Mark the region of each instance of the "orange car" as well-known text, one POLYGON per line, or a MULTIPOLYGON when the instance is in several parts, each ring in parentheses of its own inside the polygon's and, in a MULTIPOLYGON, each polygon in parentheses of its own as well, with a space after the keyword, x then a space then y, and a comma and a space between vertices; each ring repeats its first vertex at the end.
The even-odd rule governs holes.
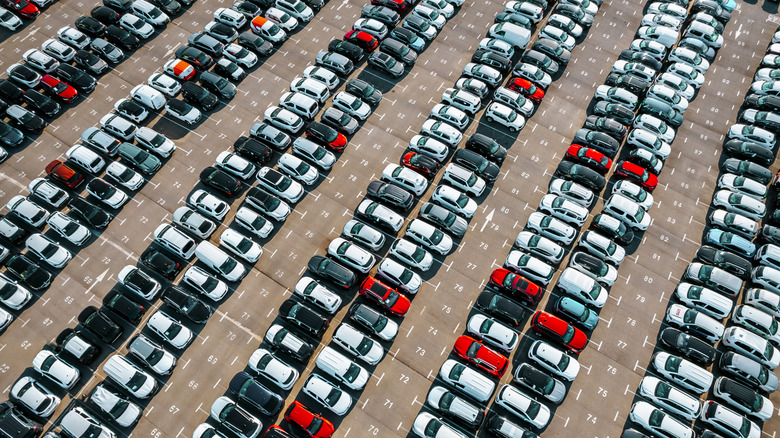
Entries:
POLYGON ((48 175, 54 180, 61 183, 69 188, 75 188, 81 184, 84 180, 84 176, 59 160, 54 160, 46 166, 45 170, 48 175))
POLYGON ((334 425, 326 419, 309 411, 301 402, 295 401, 288 407, 283 418, 290 423, 297 426, 306 433, 309 437, 316 438, 330 438, 335 431, 334 425))

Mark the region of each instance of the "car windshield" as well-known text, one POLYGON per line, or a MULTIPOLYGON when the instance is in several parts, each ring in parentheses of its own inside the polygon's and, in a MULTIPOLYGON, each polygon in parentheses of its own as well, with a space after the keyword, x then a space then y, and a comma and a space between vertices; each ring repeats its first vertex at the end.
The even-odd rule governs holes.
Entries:
POLYGON ((52 257, 57 251, 57 246, 53 244, 49 243, 48 242, 45 246, 38 251, 43 257, 48 258, 52 257))
POLYGON ((313 435, 317 433, 321 428, 323 424, 323 420, 317 416, 313 416, 309 424, 306 428, 306 429, 309 433, 313 435))
POLYGON ((300 13, 301 12, 302 12, 305 10, 306 6, 303 2, 298 1, 293 4, 293 9, 300 13))
POLYGON ((364 356, 369 353, 373 345, 373 341, 366 337, 363 337, 360 343, 356 348, 356 349, 360 355, 364 356))
POLYGON ((387 298, 383 300, 383 303, 388 307, 393 307, 397 302, 400 296, 400 295, 391 291, 392 292, 388 294, 387 298))
POLYGON ((526 416, 529 418, 536 418, 541 408, 541 404, 537 402, 532 400, 529 405, 528 409, 526 411, 526 416))
POLYGON ((295 171, 300 175, 304 175, 309 171, 310 167, 306 162, 301 161, 299 165, 295 167, 295 171))
POLYGON ((93 189, 98 196, 102 198, 108 198, 112 196, 116 193, 117 189, 107 184, 98 182, 98 183, 93 185, 93 189))
POLYGON ((658 428, 662 425, 663 420, 665 416, 663 412, 662 411, 658 409, 654 409, 650 416, 649 421, 650 422, 648 422, 651 427, 658 428))
POLYGON ((173 339, 174 338, 181 332, 182 328, 182 326, 178 324, 171 322, 167 328, 164 332, 165 336, 169 339, 173 339))
POLYGON ((43 361, 40 367, 42 371, 46 372, 50 370, 50 369, 57 361, 56 357, 54 355, 50 355, 43 361))
POLYGON ((568 344, 572 341, 575 335, 575 328, 570 325, 568 325, 562 339, 564 343, 568 344))
POLYGON ((466 195, 462 194, 458 197, 456 203, 459 207, 464 208, 467 206, 469 199, 466 195))
POLYGON ((415 250, 413 254, 411 256, 414 261, 418 263, 421 263, 424 259, 424 257, 426 254, 425 250, 418 246, 415 250))
POLYGON ((231 257, 226 259, 224 263, 220 266, 220 271, 224 273, 232 272, 235 268, 237 265, 237 261, 233 258, 231 257))
POLYGON ((330 406, 335 406, 336 404, 340 399, 342 394, 340 390, 334 387, 332 387, 332 388, 328 394, 325 398, 325 402, 330 406))
POLYGON ((598 297, 601 291, 601 287, 597 282, 596 284, 595 281, 593 286, 588 294, 591 298, 591 299, 596 300, 598 297))
POLYGON ((74 222, 68 222, 63 228, 62 226, 62 231, 67 235, 71 235, 75 233, 79 228, 79 225, 74 222))
POLYGON ((135 372, 132 378, 128 381, 126 386, 132 391, 134 392, 141 388, 141 386, 146 382, 146 376, 140 372, 135 372))

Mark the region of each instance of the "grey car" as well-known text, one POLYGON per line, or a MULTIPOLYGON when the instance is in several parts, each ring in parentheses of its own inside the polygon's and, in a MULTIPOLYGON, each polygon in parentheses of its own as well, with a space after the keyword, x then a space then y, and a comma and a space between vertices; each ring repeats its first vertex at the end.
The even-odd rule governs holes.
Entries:
POLYGON ((351 60, 344 56, 339 54, 322 50, 316 56, 316 64, 323 67, 330 69, 343 76, 349 75, 354 69, 354 65, 351 60))
POLYGON ((323 113, 321 117, 321 122, 329 126, 346 135, 354 134, 359 128, 360 126, 356 119, 342 111, 334 107, 328 107, 323 113))
POLYGON ((465 219, 440 206, 427 202, 422 205, 418 216, 454 236, 459 237, 464 235, 468 228, 468 224, 465 219))

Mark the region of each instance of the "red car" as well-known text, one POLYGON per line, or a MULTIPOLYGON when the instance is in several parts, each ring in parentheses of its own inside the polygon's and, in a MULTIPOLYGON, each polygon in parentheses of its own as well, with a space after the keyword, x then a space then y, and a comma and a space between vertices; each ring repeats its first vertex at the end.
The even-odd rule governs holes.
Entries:
POLYGON ((427 179, 429 180, 433 178, 439 170, 440 166, 437 161, 430 157, 414 152, 409 152, 402 157, 401 164, 419 173, 427 179))
POLYGON ((371 277, 367 277, 363 282, 360 288, 359 293, 371 301, 375 302, 388 311, 398 316, 404 316, 410 308, 410 301, 404 296, 400 294, 394 289, 371 277))
POLYGON ((615 175, 632 180, 651 192, 657 187, 657 177, 644 168, 636 164, 626 161, 619 161, 615 168, 615 175))
POLYGON ((284 419, 290 423, 299 426, 309 437, 316 438, 330 438, 335 431, 334 425, 326 419, 309 411, 304 405, 297 401, 294 401, 285 412, 284 419))
POLYGON ((612 160, 602 153, 594 149, 575 144, 573 144, 567 149, 566 157, 576 162, 579 162, 586 165, 603 174, 606 174, 612 166, 612 160))
POLYGON ((493 271, 489 280, 490 284, 499 289, 499 290, 530 304, 532 306, 537 305, 541 299, 543 291, 541 287, 519 275, 504 268, 498 268, 493 271))
POLYGON ((57 96, 65 103, 70 103, 78 97, 78 93, 76 89, 68 84, 48 74, 42 77, 41 83, 48 92, 57 96))
POLYGON ((588 339, 584 332, 572 326, 562 319, 543 311, 536 311, 533 316, 531 322, 532 329, 536 332, 549 337, 559 342, 566 348, 574 353, 578 354, 582 352, 588 341, 588 339))
POLYGON ((545 94, 543 90, 524 78, 514 78, 508 83, 507 88, 522 94, 529 99, 538 104, 541 102, 545 94))
POLYGON ((45 171, 52 179, 70 188, 75 188, 81 184, 84 180, 84 176, 59 160, 54 160, 46 166, 45 171))
POLYGON ((351 30, 345 34, 343 40, 355 44, 360 47, 365 51, 370 52, 374 51, 377 47, 379 43, 377 38, 368 33, 363 31, 351 30))
POLYGON ((39 15, 40 11, 38 7, 30 3, 25 0, 2 0, 2 5, 11 10, 16 12, 24 17, 32 19, 39 15))
POLYGON ((508 363, 507 358, 500 354, 485 346, 479 341, 467 336, 460 336, 456 341, 453 350, 455 354, 473 364, 497 378, 501 378, 507 369, 508 363))
POLYGON ((324 145, 330 148, 336 152, 341 152, 347 147, 347 139, 345 135, 322 123, 314 121, 309 124, 306 130, 306 134, 308 138, 316 142, 324 145))

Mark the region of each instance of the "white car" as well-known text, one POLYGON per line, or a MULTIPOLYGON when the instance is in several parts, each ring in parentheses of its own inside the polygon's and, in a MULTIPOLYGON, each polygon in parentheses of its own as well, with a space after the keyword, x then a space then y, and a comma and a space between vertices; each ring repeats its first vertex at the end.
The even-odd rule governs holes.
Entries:
POLYGON ((309 302, 330 313, 335 313, 341 305, 342 301, 341 297, 332 292, 312 278, 304 275, 296 284, 294 288, 294 293, 309 302))
POLYGON ((20 286, 14 281, 3 275, 0 275, 0 291, 2 291, 2 295, 0 295, 0 302, 1 302, 8 307, 14 310, 18 310, 24 307, 32 298, 32 294, 26 289, 20 286))
POLYGON ((677 91, 670 87, 663 85, 656 84, 649 87, 647 94, 648 97, 652 97, 667 103, 673 108, 683 114, 687 109, 689 105, 688 100, 681 96, 677 91))
POLYGON ((619 219, 629 227, 634 230, 646 230, 649 226, 652 219, 645 209, 636 202, 631 199, 620 194, 612 194, 604 204, 603 211, 619 219))
POLYGON ((665 381, 656 377, 647 375, 641 381, 638 388, 638 393, 655 404, 674 414, 682 417, 689 421, 693 421, 699 416, 702 406, 700 400, 677 388, 665 381))
POLYGON ((422 284, 422 280, 420 276, 399 263, 391 259, 383 259, 377 267, 377 276, 389 283, 394 285, 400 290, 409 294, 416 294, 419 290, 422 284))
POLYGON ((729 349, 744 355, 757 361, 773 370, 780 364, 780 351, 769 342, 758 335, 740 327, 730 327, 724 331, 722 339, 722 344, 729 349))
POLYGON ((654 83, 658 85, 664 85, 674 90, 690 102, 693 98, 696 91, 696 88, 691 85, 681 77, 673 74, 664 72, 657 76, 654 83))
POLYGON ((704 76, 690 65, 682 63, 671 63, 666 69, 666 73, 669 73, 678 76, 690 85, 698 89, 704 84, 704 76))
POLYGON ((287 32, 291 32, 297 28, 299 23, 296 19, 286 12, 278 8, 274 7, 269 7, 266 11, 263 16, 270 21, 274 23, 283 29, 287 32))
POLYGON ((637 36, 641 39, 646 40, 655 41, 669 48, 677 42, 680 35, 679 31, 674 29, 663 26, 641 26, 637 32, 637 36))
MULTIPOLYGON (((78 406, 74 406, 62 415, 60 422, 60 426, 63 432, 68 436, 80 438, 90 437, 95 438, 116 438, 116 434, 96 419, 82 407, 78 406)), ((46 438, 53 436, 47 433, 46 438)))
POLYGON ((676 134, 675 130, 662 120, 654 116, 647 114, 640 114, 634 121, 632 125, 633 128, 638 128, 646 130, 654 134, 667 143, 671 143, 674 139, 676 134))
POLYGON ((529 229, 543 236, 556 241, 564 245, 568 245, 575 239, 578 230, 558 219, 540 212, 533 212, 529 217, 526 224, 529 229))
POLYGON ((323 147, 307 139, 299 139, 294 140, 292 147, 292 153, 295 155, 308 160, 318 167, 323 170, 327 170, 331 169, 337 160, 334 154, 323 147))
POLYGON ((452 187, 444 185, 438 185, 431 195, 431 201, 457 214, 466 218, 471 218, 475 214, 477 207, 477 203, 462 192, 452 187))
POLYGON ((129 141, 133 139, 137 126, 128 120, 116 114, 107 114, 100 119, 100 128, 112 135, 120 138, 123 140, 129 141))
POLYGON ((349 238, 361 244, 366 246, 375 251, 378 251, 385 243, 386 239, 384 234, 372 227, 356 219, 352 219, 345 224, 342 230, 342 233, 349 238))
POLYGON ((467 77, 477 79, 494 88, 499 86, 503 80, 503 77, 499 71, 494 68, 487 65, 472 62, 465 65, 462 70, 462 74, 467 77))
POLYGON ((402 238, 394 241, 389 250, 389 254, 397 258, 411 267, 419 269, 421 271, 427 271, 431 268, 433 261, 432 255, 422 247, 406 239, 402 238))
POLYGON ((166 114, 188 125, 195 125, 201 120, 202 114, 200 110, 182 100, 174 99, 170 99, 165 106, 166 114))
POLYGON ((706 73, 710 66, 709 62, 694 51, 690 49, 681 47, 677 47, 669 52, 668 57, 668 61, 673 63, 678 62, 687 64, 691 66, 702 74, 706 73))
POLYGON ((775 134, 767 130, 752 125, 742 124, 733 124, 729 129, 727 136, 730 139, 737 139, 743 141, 757 143, 762 146, 769 149, 774 148, 776 140, 775 134))
POLYGON ((116 209, 120 208, 131 199, 121 190, 101 178, 95 178, 86 185, 86 192, 93 196, 109 207, 116 209))
POLYGON ((776 294, 764 289, 750 288, 746 290, 744 297, 744 304, 752 306, 771 315, 776 318, 780 317, 780 295, 776 294))
POLYGON ((352 406, 353 401, 352 397, 348 394, 322 378, 316 374, 311 374, 308 379, 304 382, 302 389, 303 393, 309 396, 330 411, 337 415, 342 416, 346 414, 352 406))
POLYGON ((17 401, 35 414, 41 417, 46 418, 50 417, 54 412, 62 400, 53 394, 47 389, 33 378, 28 376, 25 376, 18 379, 13 385, 10 390, 10 397, 15 401, 17 401))
POLYGON ((235 220, 238 224, 260 238, 266 238, 273 230, 273 226, 270 221, 269 221, 253 210, 245 206, 241 206, 236 213, 235 220))
POLYGON ((242 438, 257 438, 263 430, 263 425, 257 418, 237 405, 233 400, 226 396, 220 396, 212 404, 209 412, 211 417, 215 420, 223 427, 232 431, 233 433, 242 438), (227 421, 223 421, 226 417, 227 421))
POLYGON ((495 38, 483 38, 480 42, 478 46, 479 49, 487 50, 512 60, 515 52, 513 46, 505 41, 495 38))
POLYGON ((164 342, 176 349, 184 349, 193 341, 194 335, 192 331, 170 316, 161 310, 157 310, 147 321, 146 326, 151 330, 162 338, 164 342))
POLYGON ((315 168, 296 156, 289 154, 282 154, 278 161, 277 166, 280 171, 301 182, 307 185, 311 185, 317 182, 319 178, 319 173, 315 168))
POLYGON ((422 412, 418 414, 413 423, 412 428, 416 435, 424 438, 432 436, 438 438, 465 438, 467 437, 441 419, 427 412, 422 412), (432 430, 435 430, 435 435, 431 435, 428 431, 432 430))
POLYGON ((213 12, 213 18, 219 22, 235 28, 240 28, 244 27, 247 23, 247 19, 242 13, 232 9, 224 8, 219 8, 213 12))
POLYGON ((43 178, 35 178, 29 183, 27 187, 31 194, 42 200, 52 207, 58 208, 63 206, 69 199, 69 193, 43 178))
POLYGON ((449 147, 440 141, 425 135, 421 135, 417 134, 412 137, 409 142, 409 150, 418 152, 434 159, 440 163, 444 161, 449 154, 449 147))
POLYGON ((613 185, 612 192, 614 194, 618 194, 638 204, 647 212, 653 205, 654 201, 653 195, 648 192, 638 185, 628 180, 621 180, 613 185))
POLYGON ((562 29, 549 23, 541 28, 539 38, 548 39, 558 44, 562 47, 569 51, 572 51, 577 42, 574 37, 562 29))
POLYGON ((682 23, 682 18, 673 15, 662 13, 648 13, 643 16, 640 26, 665 26, 677 30, 681 29, 682 23))
POLYGON ((440 103, 438 103, 430 110, 430 116, 450 124, 461 130, 465 129, 470 121, 469 116, 463 111, 453 106, 440 103))
POLYGON ((20 18, 16 16, 6 9, 4 8, 0 8, 0 26, 8 30, 13 32, 20 28, 23 24, 20 18))
POLYGON ((187 204, 191 206, 196 210, 201 212, 219 221, 223 220, 229 209, 228 204, 215 196, 202 189, 197 189, 187 198, 187 204))
POLYGON ((28 66, 32 67, 44 73, 51 73, 59 67, 60 63, 51 56, 38 49, 30 49, 23 53, 22 58, 28 66))
POLYGON ((384 355, 384 349, 380 344, 348 324, 342 323, 338 327, 334 333, 332 339, 334 343, 338 345, 358 359, 370 365, 376 365, 381 361, 384 355))
POLYGON ((743 416, 724 406, 711 400, 704 402, 700 420, 710 424, 715 428, 733 437, 748 438, 760 438, 762 434, 761 428, 757 424, 743 416))
POLYGON ((406 231, 406 236, 416 241, 431 250, 441 255, 446 255, 452 250, 453 244, 452 238, 428 223, 418 219, 414 219, 408 224, 406 231))
POLYGON ((487 107, 485 114, 486 119, 490 122, 496 122, 506 127, 511 132, 517 132, 523 129, 526 122, 525 118, 508 106, 498 102, 494 102, 487 107))
POLYGON ((66 26, 61 28, 57 31, 57 36, 60 40, 73 47, 77 49, 83 49, 91 43, 91 39, 86 35, 82 32, 70 26, 66 26))
POLYGON ((478 197, 482 195, 486 187, 486 181, 470 170, 457 164, 451 163, 445 168, 440 182, 447 183, 464 192, 478 197))
POLYGON ((712 373, 697 365, 681 357, 672 355, 663 351, 654 354, 651 361, 656 371, 662 376, 668 379, 682 387, 700 395, 709 390, 713 381, 713 377, 712 373))
POLYGON ((361 216, 373 223, 392 230, 396 233, 400 230, 405 218, 379 203, 365 198, 358 206, 356 210, 359 216, 361 216))
POLYGON ((214 301, 220 301, 225 297, 229 290, 227 284, 208 273, 200 267, 192 266, 183 274, 182 281, 196 291, 214 301))
POLYGON ((311 78, 327 86, 330 92, 332 92, 340 85, 340 80, 337 74, 320 66, 307 66, 302 75, 305 78, 311 78))
POLYGON ((542 88, 546 89, 551 85, 552 81, 551 76, 539 67, 535 65, 527 63, 518 63, 513 69, 513 73, 532 82, 542 88))
POLYGON ((130 99, 124 98, 118 100, 114 105, 114 111, 121 116, 135 123, 142 123, 150 114, 147 108, 130 99))
POLYGON ((63 42, 55 39, 47 39, 41 46, 44 52, 62 62, 68 63, 72 61, 76 53, 75 49, 63 42))
POLYGON ((760 221, 766 214, 766 205, 761 201, 749 196, 727 190, 719 190, 714 193, 712 204, 717 207, 722 207, 728 211, 736 213, 756 221, 760 221))
POLYGON ((750 196, 758 200, 763 201, 767 195, 767 187, 759 182, 749 178, 729 173, 725 173, 720 176, 717 182, 717 187, 720 188, 750 196))
POLYGON ((136 358, 144 365, 160 376, 170 375, 173 371, 177 363, 177 359, 169 352, 147 338, 141 335, 135 335, 127 345, 128 353, 136 358))
POLYGON ((534 281, 545 285, 549 284, 555 271, 550 265, 539 259, 523 252, 518 250, 511 250, 507 256, 505 263, 506 267, 527 277, 534 281))
POLYGON ((105 385, 101 384, 95 387, 89 398, 89 400, 97 406, 104 414, 110 418, 120 426, 125 427, 131 427, 136 424, 143 412, 141 408, 136 404, 125 399, 118 394, 110 390, 105 385))
POLYGON ((456 147, 458 143, 462 140, 462 133, 452 126, 444 122, 428 118, 423 124, 421 128, 421 132, 430 136, 446 144, 450 147, 456 147))
POLYGON ((80 376, 80 371, 61 359, 51 351, 47 350, 41 350, 33 359, 33 368, 44 377, 48 379, 58 386, 69 391, 76 384, 80 376))
POLYGON ((308 23, 314 16, 312 9, 300 0, 276 0, 276 7, 277 7, 292 15, 300 21, 308 23))
POLYGON ((579 245, 583 246, 588 252, 616 265, 620 265, 625 257, 625 249, 599 233, 592 231, 585 231, 580 237, 578 241, 579 245))
POLYGON ((223 54, 225 57, 245 68, 252 68, 257 64, 258 58, 256 54, 251 52, 247 49, 235 43, 231 43, 225 47, 223 54))
POLYGON ((126 13, 121 16, 119 23, 126 30, 140 39, 149 39, 154 33, 154 27, 139 17, 131 13, 126 13))
POLYGON ((304 126, 304 122, 302 118, 289 110, 275 106, 270 106, 264 113, 265 121, 278 128, 294 135, 298 133, 304 126))
POLYGON ((351 29, 365 32, 375 37, 380 40, 384 39, 388 35, 389 31, 388 27, 383 23, 375 19, 367 18, 358 18, 353 25, 351 29))
POLYGON ((357 118, 363 121, 367 119, 371 113, 371 107, 366 103, 357 97, 345 91, 341 91, 334 95, 332 101, 333 106, 343 111, 349 115, 357 118))
POLYGON ((219 153, 215 161, 215 166, 243 180, 245 180, 253 176, 256 171, 256 167, 253 163, 239 155, 226 151, 224 151, 219 153))
POLYGON ((599 85, 597 88, 593 99, 606 101, 610 103, 617 103, 625 106, 634 111, 638 103, 638 97, 634 94, 624 89, 607 85, 599 85))
POLYGON ((551 418, 552 414, 549 408, 535 400, 530 396, 508 384, 504 384, 499 390, 496 395, 495 403, 507 410, 523 421, 530 424, 539 429, 545 428, 548 424, 551 418))
POLYGON ((550 193, 557 195, 576 203, 584 207, 589 208, 593 203, 595 199, 595 194, 588 188, 577 183, 559 178, 555 178, 550 181, 549 189, 550 193))
POLYGON ((563 197, 553 194, 547 194, 540 200, 539 209, 544 212, 563 221, 579 227, 583 225, 587 218, 589 213, 586 208, 578 204, 563 197))
POLYGON ((452 359, 448 359, 442 365, 439 371, 439 376, 444 382, 466 394, 475 400, 484 403, 489 399, 495 390, 496 384, 492 380, 469 367, 452 359))
POLYGON ((287 33, 274 23, 264 17, 255 16, 250 23, 250 27, 252 32, 260 36, 274 44, 281 43, 288 38, 287 33))
POLYGON ((43 261, 54 268, 63 268, 72 258, 72 254, 67 250, 43 235, 38 233, 34 233, 25 241, 25 245, 30 252, 34 254, 43 261))
POLYGON ((6 208, 9 212, 13 212, 18 217, 31 226, 37 228, 41 227, 46 222, 50 215, 48 211, 31 201, 26 197, 22 195, 16 195, 9 200, 6 204, 6 208))
POLYGON ((507 326, 493 319, 481 314, 474 314, 468 321, 466 330, 477 338, 482 340, 488 344, 508 353, 514 350, 519 341, 518 334, 507 326))
POLYGON ((131 265, 126 265, 117 275, 117 279, 118 283, 123 285, 142 298, 148 301, 153 301, 161 289, 160 283, 152 278, 138 267, 131 265))
POLYGON ((530 254, 544 259, 552 263, 559 263, 562 259, 565 252, 563 248, 550 239, 528 231, 520 231, 515 239, 514 246, 530 254))
POLYGON ((363 273, 368 273, 373 267, 376 261, 375 257, 369 252, 357 245, 352 243, 345 239, 339 237, 331 241, 328 247, 328 254, 337 260, 363 273))
POLYGON ((86 227, 74 219, 67 216, 60 212, 54 212, 47 221, 48 226, 71 243, 77 246, 82 246, 91 238, 91 231, 86 227))
POLYGON ((290 202, 294 203, 299 201, 304 196, 305 192, 303 186, 286 175, 270 167, 264 166, 257 173, 256 178, 261 186, 273 194, 281 197, 290 202))
POLYGON ((170 97, 175 97, 181 90, 182 85, 175 79, 163 73, 154 73, 147 80, 147 84, 170 97))
POLYGON ((429 182, 425 177, 410 168, 391 163, 386 165, 382 172, 382 180, 395 184, 409 191, 418 196, 420 196, 427 190, 429 182))
POLYGON ((671 152, 671 147, 669 143, 663 140, 656 134, 647 130, 639 128, 631 129, 627 137, 627 144, 638 148, 647 150, 655 155, 660 159, 663 160, 667 159, 671 152))
POLYGON ((661 436, 679 438, 695 438, 695 433, 690 427, 649 403, 644 401, 638 401, 632 405, 629 415, 629 418, 643 429, 653 434, 653 436, 661 436))
POLYGON ((753 389, 747 386, 737 382, 727 377, 722 377, 717 378, 713 386, 713 393, 716 397, 726 401, 728 405, 738 411, 748 415, 753 416, 763 421, 770 420, 774 412, 774 404, 766 397, 760 394, 753 389))
POLYGON ((253 264, 258 261, 263 252, 261 246, 250 239, 244 236, 240 233, 232 229, 228 228, 219 236, 219 243, 237 256, 246 261, 253 264))
POLYGON ((212 221, 188 207, 183 206, 176 209, 172 217, 172 222, 181 228, 201 239, 208 239, 216 228, 216 224, 212 221))
POLYGON ((780 344, 780 331, 772 315, 749 305, 742 305, 734 308, 734 312, 731 319, 734 324, 741 326, 758 335, 773 342, 774 346, 780 344))
POLYGON ((559 349, 552 346, 544 341, 535 340, 528 351, 528 357, 533 361, 552 373, 568 381, 573 381, 576 377, 580 369, 580 365, 576 359, 567 355, 559 349))

